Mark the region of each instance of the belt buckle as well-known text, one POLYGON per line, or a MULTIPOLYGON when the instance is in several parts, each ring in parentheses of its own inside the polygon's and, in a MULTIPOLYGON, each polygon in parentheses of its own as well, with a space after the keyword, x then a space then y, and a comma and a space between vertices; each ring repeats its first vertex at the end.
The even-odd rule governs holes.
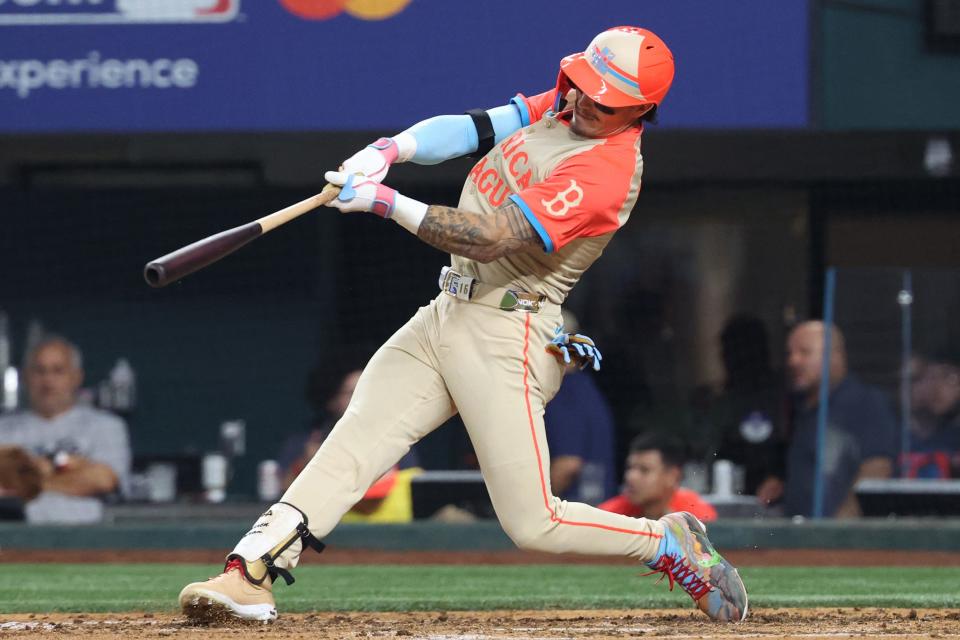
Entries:
POLYGON ((444 293, 465 301, 469 301, 471 297, 475 279, 471 277, 463 275, 453 270, 448 267, 444 267, 441 274, 441 289, 444 293))
POLYGON ((543 300, 543 296, 539 296, 535 299, 529 299, 529 294, 525 294, 507 289, 499 304, 500 309, 508 311, 520 311, 532 313, 538 313, 541 309, 543 300))

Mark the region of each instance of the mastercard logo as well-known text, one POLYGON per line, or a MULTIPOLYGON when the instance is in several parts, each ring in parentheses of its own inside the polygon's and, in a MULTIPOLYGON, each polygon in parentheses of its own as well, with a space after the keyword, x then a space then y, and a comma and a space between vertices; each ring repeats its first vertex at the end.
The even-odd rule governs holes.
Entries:
POLYGON ((332 18, 344 12, 356 18, 367 20, 385 20, 401 12, 412 0, 280 0, 281 4, 289 11, 300 18, 312 20, 324 20, 332 18))

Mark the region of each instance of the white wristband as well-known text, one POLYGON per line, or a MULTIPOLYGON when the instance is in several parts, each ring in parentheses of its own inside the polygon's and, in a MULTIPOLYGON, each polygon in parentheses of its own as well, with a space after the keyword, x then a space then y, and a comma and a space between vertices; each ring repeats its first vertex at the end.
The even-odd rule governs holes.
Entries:
POLYGON ((396 193, 394 209, 390 217, 393 220, 416 236, 427 211, 428 205, 419 201, 409 198, 399 193, 396 193))
POLYGON ((397 163, 409 161, 415 154, 417 149, 417 140, 411 133, 404 131, 394 136, 393 139, 397 146, 398 154, 397 163))

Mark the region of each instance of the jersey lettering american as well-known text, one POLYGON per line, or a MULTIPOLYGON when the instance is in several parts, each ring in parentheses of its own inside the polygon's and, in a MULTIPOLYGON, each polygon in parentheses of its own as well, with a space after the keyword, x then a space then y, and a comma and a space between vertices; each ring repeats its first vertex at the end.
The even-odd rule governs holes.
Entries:
POLYGON ((583 273, 600 255, 614 234, 628 219, 640 189, 643 164, 640 146, 642 127, 636 126, 609 138, 587 138, 574 134, 569 127, 570 109, 555 115, 552 111, 556 89, 528 98, 519 94, 513 101, 521 112, 524 126, 499 143, 472 168, 461 194, 459 208, 491 215, 510 200, 517 205, 540 236, 544 247, 509 255, 487 264, 452 255, 453 268, 484 283, 546 295, 551 302, 561 304, 583 273))

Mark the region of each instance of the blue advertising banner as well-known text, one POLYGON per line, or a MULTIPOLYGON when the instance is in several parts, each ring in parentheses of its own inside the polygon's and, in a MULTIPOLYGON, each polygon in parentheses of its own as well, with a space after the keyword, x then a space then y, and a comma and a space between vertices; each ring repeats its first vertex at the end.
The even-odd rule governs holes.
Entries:
POLYGON ((808 124, 808 0, 605 0, 596 3, 579 0, 485 0, 479 3, 448 0, 0 0, 0 132, 88 132, 348 130, 393 130, 437 114, 505 104, 516 92, 532 95, 553 87, 561 57, 584 49, 595 34, 611 26, 633 24, 654 30, 673 50, 678 68, 674 85, 661 110, 661 126, 692 128, 797 128, 808 124))

